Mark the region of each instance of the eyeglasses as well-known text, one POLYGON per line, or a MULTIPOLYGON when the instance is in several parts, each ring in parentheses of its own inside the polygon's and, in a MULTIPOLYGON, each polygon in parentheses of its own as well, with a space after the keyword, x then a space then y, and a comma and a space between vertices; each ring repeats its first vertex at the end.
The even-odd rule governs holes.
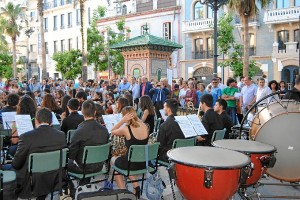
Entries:
POLYGON ((218 82, 213 82, 211 83, 216 84, 218 82))

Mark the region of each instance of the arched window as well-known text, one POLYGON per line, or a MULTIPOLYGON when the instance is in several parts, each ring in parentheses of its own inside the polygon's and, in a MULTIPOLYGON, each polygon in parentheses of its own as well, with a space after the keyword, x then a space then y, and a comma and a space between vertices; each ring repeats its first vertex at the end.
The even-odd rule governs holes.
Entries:
POLYGON ((285 43, 289 41, 289 31, 285 30, 281 30, 283 31, 279 31, 277 34, 278 50, 285 50, 286 48, 286 47, 285 43))
POLYGON ((195 3, 194 8, 194 18, 195 20, 202 19, 204 16, 204 6, 199 2, 201 1, 199 1, 195 3))
POLYGON ((133 71, 133 78, 134 76, 137 80, 138 78, 138 76, 139 78, 141 74, 140 73, 140 69, 139 68, 135 68, 133 71))
POLYGON ((198 38, 196 39, 195 40, 195 59, 203 59, 204 57, 204 46, 203 48, 204 43, 203 38, 198 38))
POLYGON ((128 6, 124 5, 122 7, 122 15, 126 15, 127 13, 127 7, 128 6))

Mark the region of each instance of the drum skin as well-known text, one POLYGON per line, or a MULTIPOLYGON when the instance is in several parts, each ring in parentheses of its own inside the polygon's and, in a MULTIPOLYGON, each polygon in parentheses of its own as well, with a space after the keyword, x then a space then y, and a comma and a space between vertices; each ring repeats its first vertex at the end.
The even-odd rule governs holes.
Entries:
POLYGON ((267 106, 259 110, 255 116, 250 130, 250 138, 253 140, 272 145, 276 147, 277 151, 276 158, 277 160, 274 167, 267 170, 267 174, 274 178, 282 181, 293 182, 300 182, 300 134, 299 130, 300 118, 300 104, 292 101, 288 102, 284 101, 280 103, 287 109, 285 109, 278 103, 274 103, 267 106))
POLYGON ((197 168, 176 163, 175 165, 176 171, 176 183, 180 191, 186 200, 226 200, 230 199, 239 187, 240 169, 218 169, 214 170, 213 175, 213 184, 212 188, 206 188, 204 185, 204 174, 205 168, 197 168))

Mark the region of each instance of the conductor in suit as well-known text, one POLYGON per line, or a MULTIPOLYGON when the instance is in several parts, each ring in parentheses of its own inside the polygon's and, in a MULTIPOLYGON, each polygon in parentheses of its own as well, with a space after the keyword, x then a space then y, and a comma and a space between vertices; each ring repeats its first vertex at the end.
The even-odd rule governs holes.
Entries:
MULTIPOLYGON (((16 170, 17 178, 17 191, 19 198, 26 199, 31 197, 30 183, 30 179, 28 169, 28 162, 29 154, 34 153, 46 152, 58 150, 62 149, 67 147, 66 141, 64 133, 52 127, 51 128, 52 120, 52 115, 51 111, 47 108, 42 108, 36 113, 35 124, 37 128, 20 135, 16 153, 14 158, 12 162, 12 167, 16 170)), ((33 175, 33 196, 39 199, 44 199, 48 194, 50 197, 54 185, 55 191, 59 191, 59 171, 54 171, 46 173, 33 175)), ((57 198, 59 198, 58 193, 57 194, 57 198)))
POLYGON ((158 138, 157 136, 157 141, 160 142, 159 152, 159 156, 158 159, 163 161, 168 162, 167 151, 168 151, 173 148, 172 147, 173 143, 175 139, 184 139, 185 137, 178 124, 175 120, 175 118, 178 108, 178 103, 176 99, 167 99, 164 104, 164 109, 165 115, 167 115, 168 116, 164 123, 162 123, 159 129, 158 138))

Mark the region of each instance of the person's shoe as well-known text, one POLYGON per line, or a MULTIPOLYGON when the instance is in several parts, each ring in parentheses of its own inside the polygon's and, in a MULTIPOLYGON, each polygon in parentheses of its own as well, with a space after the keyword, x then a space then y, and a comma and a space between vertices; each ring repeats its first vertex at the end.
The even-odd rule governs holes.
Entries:
POLYGON ((135 188, 134 187, 135 193, 136 198, 137 196, 137 199, 140 199, 141 189, 139 186, 135 188))

